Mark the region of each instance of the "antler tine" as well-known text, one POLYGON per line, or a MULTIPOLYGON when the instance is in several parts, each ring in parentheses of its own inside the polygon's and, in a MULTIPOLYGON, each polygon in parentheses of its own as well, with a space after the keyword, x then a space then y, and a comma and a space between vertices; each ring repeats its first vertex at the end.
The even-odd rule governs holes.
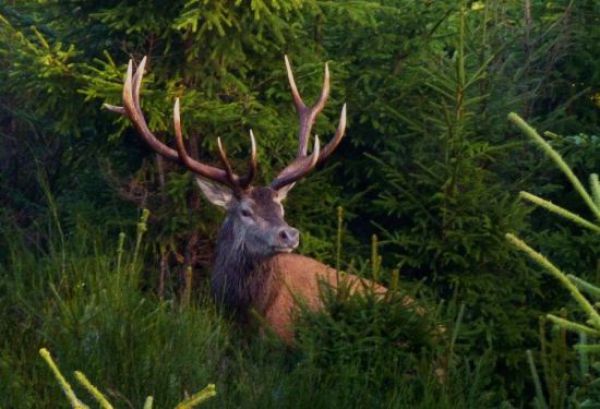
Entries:
POLYGON ((144 57, 137 68, 134 75, 133 70, 133 61, 129 60, 128 66, 123 88, 123 107, 106 104, 103 105, 109 110, 128 117, 138 132, 140 136, 154 151, 168 159, 182 163, 192 172, 206 178, 229 186, 236 190, 238 177, 232 173, 231 179, 227 172, 221 169, 207 165, 193 159, 188 155, 184 145, 182 135, 179 102, 179 98, 175 101, 173 117, 177 150, 172 149, 160 141, 150 130, 141 109, 140 100, 140 92, 147 58, 144 57))
POLYGON ((226 159, 223 163, 226 167, 225 172, 221 169, 206 165, 199 162, 190 157, 186 149, 183 141, 183 137, 181 129, 180 110, 179 98, 176 98, 173 111, 173 116, 176 144, 178 157, 183 164, 194 173, 204 177, 229 186, 236 191, 238 187, 238 177, 232 172, 231 167, 226 159))
MULTIPOLYGON (((282 171, 279 174, 272 183, 271 187, 276 190, 282 187, 293 183, 304 176, 318 164, 323 162, 337 147, 341 141, 345 133, 346 123, 346 103, 342 108, 339 123, 335 134, 331 141, 315 156, 314 150, 310 158, 306 157, 307 146, 312 127, 318 114, 322 111, 328 98, 330 90, 330 80, 328 64, 325 64, 325 68, 323 84, 321 94, 317 102, 311 107, 307 107, 299 94, 288 58, 285 55, 285 61, 288 78, 290 85, 293 101, 299 116, 300 124, 299 137, 299 145, 296 159, 282 171)), ((318 148, 318 138, 316 142, 318 148)))
POLYGON ((331 140, 322 150, 317 163, 318 164, 322 163, 326 158, 330 156, 333 151, 335 150, 343 138, 345 134, 346 124, 346 106, 345 102, 342 108, 338 125, 336 132, 334 136, 331 140))
POLYGON ((300 111, 306 108, 306 106, 303 101, 298 91, 295 81, 292 69, 287 55, 284 55, 284 57, 289 84, 293 99, 293 101, 296 107, 297 111, 300 111))
POLYGON ((117 106, 106 103, 103 103, 102 107, 110 111, 121 115, 126 116, 126 112, 124 108, 121 106, 117 106))
MULTIPOLYGON (((135 102, 136 99, 133 95, 133 62, 131 59, 128 64, 127 72, 125 82, 123 88, 123 101, 125 114, 131 121, 137 130, 139 134, 151 148, 161 155, 173 160, 177 161, 179 158, 176 151, 170 148, 158 140, 150 130, 146 122, 140 107, 135 102)), ((144 73, 140 71, 136 71, 136 77, 139 78, 140 83, 144 73)))
POLYGON ((309 156, 298 157, 279 174, 275 180, 271 183, 270 187, 275 190, 279 190, 283 187, 291 184, 302 178, 312 170, 316 165, 319 159, 320 153, 320 142, 318 136, 315 136, 315 140, 312 154, 309 156))
POLYGON ((218 137, 217 142, 220 160, 225 168, 226 173, 231 185, 239 188, 239 184, 238 182, 239 178, 233 173, 232 168, 227 156, 224 148, 221 141, 220 137, 218 137))
POLYGON ((251 128, 249 132, 251 143, 251 155, 249 161, 249 167, 248 172, 244 178, 240 182, 240 186, 244 189, 250 185, 256 174, 258 165, 257 162, 257 152, 256 141, 252 130, 251 128))
POLYGON ((145 55, 142 60, 138 66, 135 73, 133 77, 133 81, 132 90, 134 98, 135 106, 141 111, 140 97, 140 93, 143 76, 145 72, 145 66, 147 61, 147 57, 145 55))
POLYGON ((297 157, 306 156, 307 152, 308 142, 309 137, 316 118, 323 109, 329 96, 330 88, 330 78, 328 64, 325 64, 322 90, 318 100, 312 107, 307 107, 298 91, 289 59, 286 54, 284 57, 289 84, 294 104, 299 117, 300 125, 298 136, 299 142, 297 157))

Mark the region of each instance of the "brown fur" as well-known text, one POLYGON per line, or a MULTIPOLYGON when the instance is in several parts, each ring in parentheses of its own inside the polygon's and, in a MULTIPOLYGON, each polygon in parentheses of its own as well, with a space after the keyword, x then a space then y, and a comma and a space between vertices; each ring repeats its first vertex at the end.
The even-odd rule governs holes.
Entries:
MULTIPOLYGON (((268 259, 261 268, 268 268, 272 273, 271 287, 265 294, 268 301, 262 305, 259 304, 255 306, 272 330, 286 343, 291 344, 294 339, 293 316, 294 309, 298 301, 304 302, 310 309, 317 310, 323 307, 320 288, 321 283, 338 288, 338 275, 334 269, 316 260, 297 254, 278 254, 268 259)), ((372 286, 375 292, 382 294, 386 292, 386 288, 369 280, 351 274, 339 273, 339 279, 344 280, 352 292, 361 291, 366 287, 372 286)))

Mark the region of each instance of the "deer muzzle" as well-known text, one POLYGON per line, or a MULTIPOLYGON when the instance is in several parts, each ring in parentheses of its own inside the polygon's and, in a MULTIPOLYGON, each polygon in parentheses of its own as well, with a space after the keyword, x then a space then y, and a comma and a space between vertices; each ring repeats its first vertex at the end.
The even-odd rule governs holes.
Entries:
POLYGON ((299 231, 292 227, 286 226, 280 228, 277 233, 276 242, 274 246, 275 251, 280 252, 290 252, 298 247, 299 241, 299 231))

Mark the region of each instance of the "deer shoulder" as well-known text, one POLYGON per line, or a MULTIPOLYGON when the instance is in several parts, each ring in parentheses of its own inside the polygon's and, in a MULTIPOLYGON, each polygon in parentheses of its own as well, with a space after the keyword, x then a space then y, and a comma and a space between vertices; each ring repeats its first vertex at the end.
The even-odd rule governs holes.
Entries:
POLYGON ((328 286, 336 290, 340 284, 346 286, 351 293, 358 292, 368 289, 382 296, 388 289, 370 280, 342 272, 338 272, 333 268, 314 259, 296 254, 279 254, 272 257, 267 263, 274 276, 273 288, 274 294, 269 304, 264 306, 262 314, 265 320, 274 332, 287 343, 292 343, 294 336, 293 318, 298 303, 302 303, 310 309, 315 311, 323 308, 323 286, 328 286))

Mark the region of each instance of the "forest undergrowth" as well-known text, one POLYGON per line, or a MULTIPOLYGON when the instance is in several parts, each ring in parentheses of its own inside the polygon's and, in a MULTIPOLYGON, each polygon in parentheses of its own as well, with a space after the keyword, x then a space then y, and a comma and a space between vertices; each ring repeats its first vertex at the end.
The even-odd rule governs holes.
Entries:
MULTIPOLYGON (((22 0, 0 3, 0 409, 69 407, 58 383, 38 351, 45 347, 70 381, 75 370, 83 371, 115 407, 138 408, 152 395, 155 408, 171 408, 211 383, 218 393, 201 407, 257 407, 540 408, 557 409, 594 407, 596 401, 594 349, 599 330, 551 274, 517 251, 505 234, 514 234, 589 290, 600 284, 599 236, 596 231, 531 207, 550 204, 589 219, 587 201, 555 165, 506 118, 511 111, 538 130, 576 176, 597 174, 600 164, 600 7, 597 0, 439 1, 375 0, 336 2, 321 0, 267 1, 175 0, 165 9, 163 0, 94 2, 22 0), (150 128, 161 141, 173 147, 172 109, 175 98, 180 98, 184 132, 192 156, 208 164, 218 164, 217 137, 222 139, 235 170, 241 172, 247 161, 249 128, 256 135, 259 167, 256 184, 265 184, 292 159, 297 149, 297 122, 285 73, 284 54, 291 60, 300 92, 309 103, 320 93, 325 62, 331 73, 331 97, 313 130, 328 142, 343 103, 347 103, 347 135, 329 161, 296 185, 286 202, 286 220, 301 231, 300 253, 398 289, 385 305, 370 297, 343 299, 324 293, 328 308, 322 313, 300 312, 296 349, 237 326, 216 310, 207 290, 215 239, 223 214, 203 199, 189 173, 148 150, 127 121, 102 110, 103 104, 120 104, 126 63, 148 57, 141 101, 150 128), (403 295, 413 295, 430 314, 420 319, 399 305, 403 295), (583 336, 555 323, 562 319, 585 327, 583 336), (447 327, 443 337, 430 329, 447 327), (335 217, 343 206, 345 218, 335 217)), ((94 399, 74 381, 75 394, 87 403, 94 399)))
MULTIPOLYGON (((218 314, 204 283, 197 283, 191 300, 162 300, 147 288, 142 260, 147 248, 142 237, 147 223, 143 219, 137 225, 137 233, 114 236, 103 227, 82 222, 71 231, 65 231, 57 224, 47 225, 53 238, 44 249, 28 247, 27 236, 13 226, 2 227, 2 239, 8 250, 0 270, 0 323, 2 332, 0 378, 0 408, 54 408, 66 399, 48 367, 38 354, 39 348, 47 348, 65 374, 81 371, 118 407, 141 407, 148 395, 154 396, 154 408, 170 407, 210 383, 216 384, 217 395, 201 407, 261 408, 268 407, 353 407, 450 408, 496 407, 501 396, 490 387, 491 355, 469 360, 459 354, 460 345, 450 346, 450 337, 455 344, 460 325, 459 307, 438 306, 419 297, 421 303, 431 309, 428 320, 407 309, 402 301, 407 289, 399 293, 398 301, 380 302, 373 297, 354 297, 341 303, 333 294, 327 299, 328 309, 336 314, 304 312, 298 329, 299 341, 294 349, 273 338, 258 337, 257 332, 241 328, 218 314), (447 325, 447 340, 432 335, 431 324, 447 325), (435 369, 446 371, 441 379, 435 369), (400 340, 408 341, 408 345, 398 346, 400 340)), ((81 386, 73 385, 79 398, 88 394, 81 386)))

